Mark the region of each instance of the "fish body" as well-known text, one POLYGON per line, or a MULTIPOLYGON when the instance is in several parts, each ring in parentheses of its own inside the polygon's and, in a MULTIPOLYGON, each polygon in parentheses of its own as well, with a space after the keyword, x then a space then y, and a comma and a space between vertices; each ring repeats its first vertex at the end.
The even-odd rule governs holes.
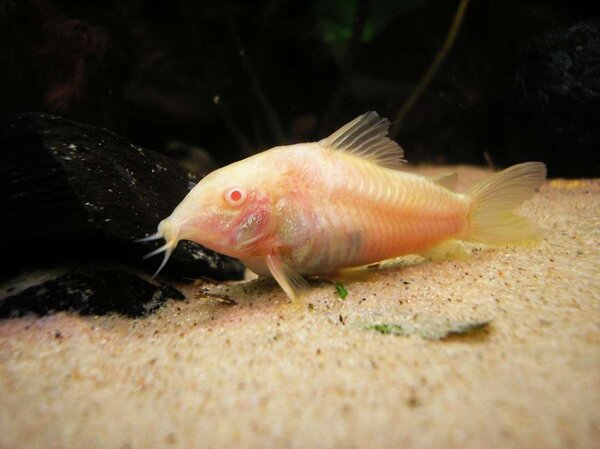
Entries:
POLYGON ((303 275, 327 275, 341 268, 361 266, 408 254, 423 253, 451 239, 491 243, 506 243, 535 239, 538 234, 537 228, 526 219, 511 213, 541 185, 546 173, 544 164, 533 162, 518 165, 496 174, 464 194, 454 192, 450 185, 455 177, 436 180, 399 170, 403 160, 403 150, 386 136, 390 122, 371 112, 358 117, 322 141, 277 147, 212 172, 194 187, 168 218, 160 222, 158 233, 149 238, 165 238, 167 243, 159 249, 165 252, 164 264, 178 240, 189 239, 217 251, 239 259, 249 268, 259 274, 273 276, 292 299, 306 286, 303 275))
POLYGON ((308 143, 276 148, 262 155, 264 165, 271 165, 270 172, 279 194, 273 205, 274 225, 272 238, 265 240, 269 243, 256 251, 256 256, 245 259, 243 254, 229 254, 241 259, 249 268, 261 274, 268 274, 264 256, 277 248, 284 263, 298 273, 306 275, 321 275, 330 273, 340 268, 359 266, 399 256, 423 251, 439 242, 460 234, 466 228, 469 203, 467 196, 456 193, 421 176, 391 169, 343 152, 333 152, 317 143, 308 143))

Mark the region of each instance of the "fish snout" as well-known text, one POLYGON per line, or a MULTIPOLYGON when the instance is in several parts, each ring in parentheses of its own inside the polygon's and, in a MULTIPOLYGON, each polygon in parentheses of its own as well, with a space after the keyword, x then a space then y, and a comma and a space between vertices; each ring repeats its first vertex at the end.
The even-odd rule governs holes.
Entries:
POLYGON ((176 246, 179 239, 179 227, 169 218, 164 218, 159 224, 158 228, 158 232, 170 246, 176 246))
POLYGON ((164 245, 147 254, 143 258, 144 260, 159 254, 164 254, 162 262, 152 277, 156 277, 169 260, 170 256, 177 245, 179 238, 179 227, 174 224, 173 221, 167 218, 160 222, 156 233, 146 238, 138 240, 140 242, 156 240, 162 238, 166 241, 164 245))

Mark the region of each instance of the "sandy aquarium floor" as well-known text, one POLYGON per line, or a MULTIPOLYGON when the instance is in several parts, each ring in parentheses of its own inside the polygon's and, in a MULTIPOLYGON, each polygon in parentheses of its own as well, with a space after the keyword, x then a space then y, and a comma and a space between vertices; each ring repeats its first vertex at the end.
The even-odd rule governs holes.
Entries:
MULTIPOLYGON (((87 317, 65 313, 44 317, 0 321, 0 448, 378 448, 600 448, 600 181, 552 180, 521 210, 547 230, 545 240, 536 246, 476 250, 469 259, 430 263, 413 257, 374 270, 368 277, 344 282, 349 295, 343 301, 332 284, 316 281, 301 306, 290 305, 281 290, 272 282, 257 280, 237 285, 200 284, 187 288, 188 300, 172 302, 147 318, 87 317), (234 299, 233 305, 205 292, 234 299)), ((487 172, 459 166, 462 186, 468 185, 487 172)))

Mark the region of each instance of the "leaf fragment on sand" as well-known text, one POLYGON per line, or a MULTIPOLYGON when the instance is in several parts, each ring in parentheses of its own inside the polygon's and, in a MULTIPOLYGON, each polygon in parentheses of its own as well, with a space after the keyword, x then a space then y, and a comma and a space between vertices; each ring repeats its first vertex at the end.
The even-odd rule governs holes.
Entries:
POLYGON ((348 292, 343 285, 339 282, 334 282, 334 285, 340 298, 343 300, 345 300, 348 294, 348 292))
POLYGON ((420 323, 409 322, 401 323, 389 323, 367 324, 363 328, 373 330, 386 335, 391 335, 410 336, 415 335, 428 340, 440 340, 455 335, 465 335, 473 333, 486 328, 492 319, 487 320, 468 322, 448 322, 442 323, 438 322, 420 323))
POLYGON ((383 334, 406 335, 406 331, 401 325, 397 324, 371 324, 369 325, 365 325, 365 328, 377 331, 383 334))

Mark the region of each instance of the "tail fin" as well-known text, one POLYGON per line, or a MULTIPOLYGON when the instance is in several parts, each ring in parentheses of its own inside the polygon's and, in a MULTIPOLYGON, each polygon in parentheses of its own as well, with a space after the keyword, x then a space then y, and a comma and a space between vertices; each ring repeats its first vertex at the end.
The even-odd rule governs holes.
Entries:
POLYGON ((473 199, 468 218, 469 226, 467 233, 462 240, 492 244, 501 244, 514 243, 535 240, 540 237, 540 229, 526 218, 512 212, 526 200, 531 198, 546 178, 546 167, 544 163, 538 162, 526 162, 508 168, 475 185, 468 193, 473 199))

